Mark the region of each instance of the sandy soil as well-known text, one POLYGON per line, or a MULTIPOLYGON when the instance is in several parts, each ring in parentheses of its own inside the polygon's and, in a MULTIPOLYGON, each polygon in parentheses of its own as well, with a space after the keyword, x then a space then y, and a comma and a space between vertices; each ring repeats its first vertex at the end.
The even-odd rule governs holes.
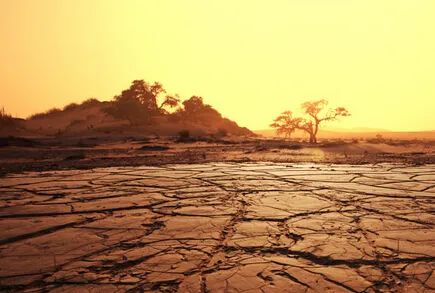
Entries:
POLYGON ((415 164, 435 163, 435 141, 389 141, 385 143, 373 143, 336 140, 327 141, 314 146, 302 143, 275 140, 228 138, 223 139, 182 143, 169 139, 129 138, 63 138, 61 139, 46 139, 20 140, 14 141, 8 146, 0 147, 0 176, 12 172, 72 169, 87 169, 99 167, 128 166, 158 165, 184 163, 229 162, 284 162, 288 163, 303 162, 357 164, 371 164, 387 162, 415 164))
POLYGON ((119 167, 12 174, 0 179, 0 291, 23 292, 311 292, 434 292, 435 240, 433 202, 435 194, 435 165, 409 166, 395 164, 355 165, 258 163, 218 163, 171 165, 156 167, 119 167))

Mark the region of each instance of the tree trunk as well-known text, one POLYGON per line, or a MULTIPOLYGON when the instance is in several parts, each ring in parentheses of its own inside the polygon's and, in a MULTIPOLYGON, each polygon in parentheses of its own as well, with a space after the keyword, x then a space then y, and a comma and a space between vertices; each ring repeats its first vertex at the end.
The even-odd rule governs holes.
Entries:
POLYGON ((312 143, 315 144, 317 143, 317 135, 319 128, 319 124, 320 122, 317 118, 315 121, 315 126, 314 130, 312 134, 312 143))
POLYGON ((309 143, 315 144, 317 143, 317 139, 315 135, 312 133, 310 133, 309 143))

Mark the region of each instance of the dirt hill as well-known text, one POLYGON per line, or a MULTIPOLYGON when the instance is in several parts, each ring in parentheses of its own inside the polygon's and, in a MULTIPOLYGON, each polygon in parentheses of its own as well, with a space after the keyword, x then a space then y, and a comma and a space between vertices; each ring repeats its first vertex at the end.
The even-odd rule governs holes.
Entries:
POLYGON ((112 106, 112 102, 102 102, 95 99, 90 99, 80 104, 71 104, 66 106, 62 109, 52 109, 46 112, 33 115, 26 119, 14 119, 13 128, 10 123, 6 126, 0 128, 0 136, 8 136, 12 135, 21 136, 96 136, 119 135, 123 136, 128 135, 160 135, 167 136, 178 135, 181 131, 190 135, 223 135, 250 136, 255 134, 245 127, 239 127, 236 122, 221 116, 220 113, 213 109, 212 115, 206 114, 206 119, 190 119, 186 116, 172 114, 156 116, 146 123, 132 124, 127 120, 116 118, 107 113, 107 109, 112 106))

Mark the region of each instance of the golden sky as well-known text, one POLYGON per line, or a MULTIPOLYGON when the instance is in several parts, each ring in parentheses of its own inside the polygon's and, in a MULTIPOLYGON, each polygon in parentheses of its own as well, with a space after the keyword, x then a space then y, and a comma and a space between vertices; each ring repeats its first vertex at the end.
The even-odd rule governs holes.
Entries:
POLYGON ((273 118, 285 109, 297 109, 304 100, 327 98, 332 106, 346 106, 353 115, 330 126, 343 127, 367 127, 397 130, 435 130, 435 0, 215 0, 113 0, 0 0, 0 104, 13 114, 23 117, 33 113, 94 97, 107 100, 119 93, 135 79, 162 82, 169 92, 178 93, 185 98, 198 94, 226 116, 251 129, 266 129, 273 118))

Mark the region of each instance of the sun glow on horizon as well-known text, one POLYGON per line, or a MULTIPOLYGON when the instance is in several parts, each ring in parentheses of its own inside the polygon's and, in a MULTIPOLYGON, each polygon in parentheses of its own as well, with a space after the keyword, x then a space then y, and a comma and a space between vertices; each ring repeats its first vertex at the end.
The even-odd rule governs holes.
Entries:
POLYGON ((300 103, 309 100, 328 99, 331 107, 342 106, 347 108, 353 116, 326 125, 346 128, 363 127, 410 131, 435 129, 435 20, 435 0, 347 0, 208 1, 192 0, 127 1, 105 0, 26 0, 12 1, 0 0, 0 82, 1 86, 0 105, 13 114, 22 117, 73 102, 80 102, 92 96, 107 101, 129 86, 133 79, 144 79, 149 82, 160 81, 170 93, 178 93, 184 100, 195 94, 201 97, 225 116, 250 129, 266 129, 277 115, 286 110, 300 111, 300 103))

